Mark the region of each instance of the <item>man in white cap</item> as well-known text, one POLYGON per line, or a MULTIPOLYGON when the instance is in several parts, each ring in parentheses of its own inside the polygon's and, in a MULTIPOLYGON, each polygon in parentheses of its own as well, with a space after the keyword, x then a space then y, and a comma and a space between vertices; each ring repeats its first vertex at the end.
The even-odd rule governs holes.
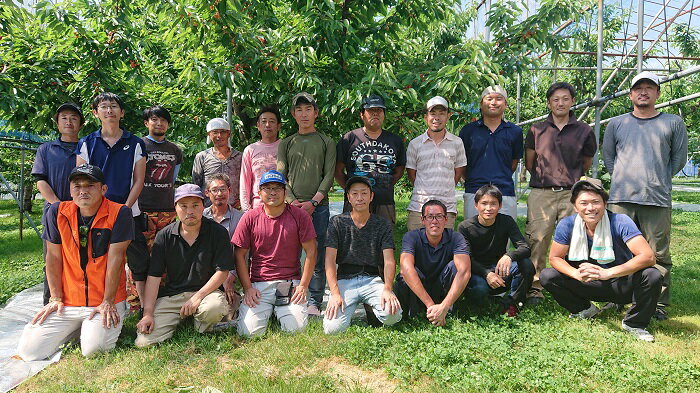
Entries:
POLYGON ((195 157, 192 172, 192 182, 204 189, 206 178, 215 173, 224 173, 228 175, 231 181, 231 192, 229 202, 234 208, 239 209, 241 208, 239 197, 239 185, 242 160, 242 153, 232 148, 230 144, 230 137, 231 129, 229 123, 222 118, 214 118, 207 123, 207 144, 213 143, 213 147, 200 152, 195 157))
POLYGON ((475 192, 483 186, 490 184, 498 187, 502 194, 502 212, 517 220, 517 200, 512 176, 523 154, 523 133, 521 128, 514 124, 504 120, 504 113, 507 107, 507 93, 500 85, 486 87, 482 92, 480 102, 481 118, 463 127, 459 135, 464 144, 468 164, 465 173, 464 214, 465 220, 477 215, 474 199, 475 192))
POLYGON ((423 227, 421 212, 421 206, 428 201, 435 199, 442 201, 447 207, 447 228, 454 228, 457 211, 456 207, 455 186, 463 176, 467 162, 464 145, 457 135, 447 132, 446 126, 451 114, 447 101, 443 97, 437 96, 430 99, 426 105, 424 118, 428 128, 426 132, 413 139, 409 144, 407 152, 406 170, 408 178, 414 187, 411 200, 408 206, 408 214, 407 227, 409 231, 423 227))
POLYGON ((687 130, 682 118, 676 115, 658 112, 655 108, 655 104, 660 95, 660 82, 658 76, 650 72, 642 72, 632 79, 629 97, 634 107, 632 112, 612 119, 606 127, 602 150, 604 163, 611 176, 610 198, 608 207, 612 212, 625 214, 634 220, 654 252, 656 257, 656 267, 663 275, 662 291, 658 301, 655 317, 659 320, 667 319, 665 308, 670 303, 670 272, 672 265, 669 248, 671 224, 671 177, 683 168, 687 161, 688 145, 687 130))

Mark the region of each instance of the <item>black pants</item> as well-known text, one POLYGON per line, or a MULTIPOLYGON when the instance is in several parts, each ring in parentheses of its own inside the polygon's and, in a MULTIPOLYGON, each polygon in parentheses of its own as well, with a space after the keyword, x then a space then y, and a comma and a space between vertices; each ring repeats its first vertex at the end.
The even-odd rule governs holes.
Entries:
MULTIPOLYGON (((416 267, 416 271, 426 291, 435 303, 440 303, 448 293, 451 287, 457 272, 457 268, 452 260, 442 271, 428 277, 416 267)), ((401 274, 399 274, 393 289, 400 303, 403 313, 404 319, 419 315, 425 317, 427 310, 425 305, 413 292, 404 280, 401 274)))
POLYGON ((143 233, 147 228, 145 214, 142 213, 141 215, 134 217, 134 226, 135 238, 129 245, 126 252, 128 266, 135 281, 145 281, 147 277, 148 269, 150 261, 150 254, 148 248, 146 239, 143 233))
POLYGON ((590 307, 590 301, 611 302, 622 304, 633 303, 623 321, 626 325, 637 328, 646 328, 655 312, 657 301, 660 295, 662 280, 662 275, 656 268, 649 267, 626 276, 603 281, 597 280, 589 282, 581 282, 559 272, 553 268, 544 268, 540 274, 540 281, 545 289, 549 291, 560 305, 572 313, 578 313, 590 307))

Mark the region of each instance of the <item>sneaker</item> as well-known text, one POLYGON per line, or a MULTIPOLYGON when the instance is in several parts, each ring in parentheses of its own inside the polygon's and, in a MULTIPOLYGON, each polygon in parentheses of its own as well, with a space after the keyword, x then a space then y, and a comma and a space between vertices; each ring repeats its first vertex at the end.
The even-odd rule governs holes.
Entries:
POLYGON ((237 323, 236 322, 238 321, 234 320, 229 320, 231 321, 220 322, 211 327, 209 331, 212 332, 217 332, 227 330, 236 327, 237 323))
POLYGON ((310 304, 307 308, 307 313, 309 317, 312 317, 321 318, 322 316, 320 309, 314 304, 310 304))
POLYGON ((506 314, 508 317, 513 318, 517 316, 519 312, 519 310, 517 306, 513 305, 509 305, 508 307, 504 307, 501 313, 502 314, 506 314))
POLYGON ((637 328, 631 327, 622 322, 622 327, 625 331, 629 332, 637 338, 637 339, 648 342, 654 342, 654 336, 651 334, 645 329, 641 328, 637 328))
POLYGON ((665 308, 661 307, 657 307, 654 316, 654 318, 659 321, 664 321, 668 319, 668 316, 666 311, 665 308))
POLYGON ((570 318, 587 319, 591 319, 601 312, 601 310, 595 305, 591 303, 590 307, 578 313, 573 313, 569 315, 570 318))

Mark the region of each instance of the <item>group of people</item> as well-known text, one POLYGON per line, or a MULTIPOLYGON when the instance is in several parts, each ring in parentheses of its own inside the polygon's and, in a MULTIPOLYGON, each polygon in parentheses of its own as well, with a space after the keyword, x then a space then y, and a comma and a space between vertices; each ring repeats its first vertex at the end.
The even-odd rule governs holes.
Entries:
POLYGON ((165 138, 172 118, 161 105, 145 109, 142 117, 149 135, 140 138, 119 127, 125 106, 117 94, 101 93, 92 102, 92 112, 102 127, 81 139, 77 138, 85 119, 79 106, 68 102, 59 107, 54 118, 61 137, 39 147, 32 173, 46 202, 42 219, 45 262, 45 305, 23 331, 18 352, 25 361, 47 358, 68 340, 79 335, 84 356, 114 348, 129 309, 139 313, 135 346, 145 347, 170 338, 181 321, 191 315, 199 333, 235 326, 240 336, 262 336, 273 312, 285 332, 304 330, 310 317, 322 317, 325 334, 346 330, 357 307, 364 306, 370 325, 391 325, 410 317, 424 318, 439 327, 461 302, 471 305, 497 299, 501 312, 514 318, 522 307, 537 305, 545 288, 573 317, 591 318, 601 311, 592 301, 631 306, 621 326, 641 340, 654 341, 647 329, 651 319, 666 320, 670 281, 671 176, 686 164, 687 134, 682 118, 654 109, 661 90, 658 76, 645 71, 633 78, 629 95, 634 111, 609 121, 601 152, 612 181, 609 195, 600 180, 584 176, 598 147, 594 132, 571 112, 576 90, 566 82, 553 83, 546 94, 550 116, 527 131, 504 119, 508 95, 501 86, 488 86, 480 96, 481 118, 463 127, 458 136, 446 131, 452 112, 444 97, 432 97, 423 109, 427 130, 404 146, 401 137, 383 129, 386 107, 383 97, 371 95, 362 100, 359 115, 363 126, 345 134, 337 143, 316 129, 319 106, 312 95, 302 92, 293 97, 290 110, 298 130, 280 140, 281 116, 277 107, 263 106, 256 114, 261 139, 239 152, 230 145, 230 126, 223 118, 212 119, 207 126, 207 142, 214 145, 195 156, 191 183, 174 187, 183 159, 182 149, 165 138), (393 187, 405 172, 413 188, 397 273, 394 238, 396 215, 393 187), (530 179, 526 233, 522 235, 516 222, 517 204, 513 176, 523 155, 530 179), (345 192, 344 213, 329 218, 328 196, 335 179, 345 192), (455 230, 457 211, 455 186, 464 179, 464 219, 455 230), (323 313, 322 306, 326 285, 331 293, 323 313))

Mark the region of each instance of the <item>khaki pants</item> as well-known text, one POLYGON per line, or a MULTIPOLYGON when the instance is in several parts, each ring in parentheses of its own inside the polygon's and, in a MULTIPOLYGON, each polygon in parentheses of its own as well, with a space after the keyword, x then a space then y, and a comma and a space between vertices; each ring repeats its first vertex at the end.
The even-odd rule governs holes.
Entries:
MULTIPOLYGON (((149 334, 138 333, 135 342, 136 347, 143 347, 164 341, 172 337, 175 331, 177 326, 182 320, 179 313, 181 308, 196 292, 184 292, 176 295, 163 297, 158 298, 155 305, 154 318, 154 326, 153 331, 149 334)), ((215 290, 204 298, 193 315, 194 319, 194 326, 198 332, 203 333, 208 330, 221 320, 228 312, 228 305, 224 293, 218 290, 215 290)))
POLYGON ((672 265, 670 250, 671 216, 671 208, 665 207, 627 203, 610 203, 607 208, 613 212, 627 215, 633 220, 649 244, 656 257, 656 263, 655 267, 661 272, 663 278, 661 292, 658 302, 658 307, 664 307, 670 304, 671 269, 672 265))
MULTIPOLYGON (((421 213, 422 212, 408 211, 407 224, 406 223, 408 231, 416 229, 423 228, 423 225, 421 213)), ((448 212, 447 215, 447 223, 445 227, 446 228, 454 229, 456 218, 456 213, 452 213, 448 212)))
POLYGON ((553 234, 557 224, 562 219, 575 213, 571 201, 571 190, 554 191, 550 188, 533 188, 530 192, 527 203, 526 237, 531 247, 531 260, 535 268, 535 275, 531 290, 527 297, 542 297, 542 287, 539 281, 539 274, 546 266, 548 258, 548 251, 551 244, 553 234))
POLYGON ((18 347, 18 354, 24 361, 34 361, 44 359, 54 354, 62 344, 79 335, 82 354, 87 357, 99 352, 108 351, 114 348, 119 337, 127 310, 126 302, 121 302, 115 305, 120 320, 117 326, 107 329, 102 326, 102 314, 96 313, 92 320, 88 319, 95 307, 64 307, 62 314, 53 313, 41 324, 34 324, 28 323, 23 330, 18 347))

